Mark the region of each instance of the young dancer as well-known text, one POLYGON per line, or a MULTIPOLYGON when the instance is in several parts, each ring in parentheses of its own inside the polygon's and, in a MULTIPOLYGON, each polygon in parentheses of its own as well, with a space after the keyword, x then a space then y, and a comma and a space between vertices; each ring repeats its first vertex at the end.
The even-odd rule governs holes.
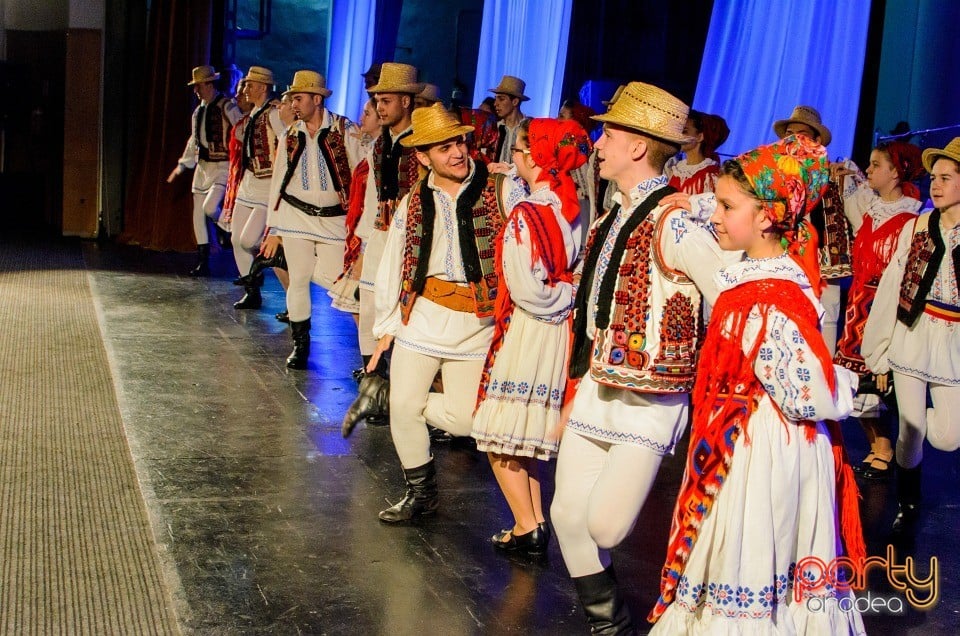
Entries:
POLYGON ((517 174, 528 183, 532 192, 509 214, 501 240, 497 243, 498 289, 494 338, 486 361, 472 433, 479 450, 487 452, 493 471, 515 518, 513 525, 493 536, 493 545, 501 550, 542 553, 548 542, 548 531, 541 503, 538 460, 550 460, 558 453, 560 412, 566 393, 568 357, 571 339, 570 313, 573 300, 573 271, 580 253, 580 202, 570 172, 585 164, 592 144, 581 126, 572 120, 535 119, 522 122, 512 152, 517 174))
POLYGON ((851 411, 857 375, 833 363, 818 326, 822 310, 807 272, 819 268, 814 254, 800 255, 803 232, 796 232, 799 222, 818 201, 829 177, 825 148, 803 136, 791 136, 772 145, 763 146, 725 163, 716 191, 718 206, 712 218, 721 248, 745 250, 745 259, 718 272, 720 291, 703 346, 693 396, 693 418, 686 470, 676 506, 658 602, 650 615, 654 634, 729 633, 836 635, 864 633, 858 612, 844 612, 834 600, 852 597, 852 592, 826 587, 815 567, 801 562, 811 556, 829 565, 837 556, 839 527, 852 559, 865 556, 859 521, 856 485, 843 453, 837 422, 851 411), (821 598, 823 611, 812 611, 808 598, 821 598), (804 591, 802 601, 795 597, 795 588, 804 591))
POLYGON ((901 232, 895 257, 882 276, 865 330, 862 352, 868 368, 879 375, 891 369, 899 412, 899 434, 896 447, 898 514, 893 528, 896 533, 912 534, 918 520, 921 492, 921 462, 925 437, 938 450, 952 451, 960 447, 960 345, 960 293, 957 288, 960 277, 960 140, 958 136, 943 149, 929 148, 923 152, 923 165, 931 175, 930 193, 935 209, 918 217, 901 232), (927 391, 932 399, 932 408, 927 408, 927 391))

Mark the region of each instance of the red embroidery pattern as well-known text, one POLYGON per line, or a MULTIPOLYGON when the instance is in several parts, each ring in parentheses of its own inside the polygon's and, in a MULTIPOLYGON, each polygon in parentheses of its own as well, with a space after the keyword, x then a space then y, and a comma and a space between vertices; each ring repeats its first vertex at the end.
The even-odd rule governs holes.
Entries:
POLYGON ((374 228, 383 231, 387 231, 392 220, 394 211, 398 202, 411 191, 419 180, 420 175, 419 164, 414 155, 416 149, 404 147, 401 152, 398 168, 399 178, 399 192, 396 200, 384 201, 379 201, 379 195, 382 184, 382 174, 384 150, 383 145, 383 137, 379 136, 374 143, 373 158, 373 171, 375 187, 378 193, 378 211, 374 223, 374 228))
POLYGON ((214 102, 207 106, 205 121, 205 130, 207 142, 205 161, 225 161, 229 159, 228 151, 229 143, 227 136, 230 128, 230 124, 221 105, 224 97, 219 96, 214 102))
POLYGON ((337 178, 342 186, 338 194, 344 209, 349 207, 351 179, 351 173, 345 143, 345 122, 343 118, 331 113, 333 120, 329 132, 324 140, 329 156, 333 158, 334 166, 327 166, 336 172, 337 178))
POLYGON ((660 329, 660 350, 654 362, 654 371, 656 376, 694 381, 696 352, 694 346, 697 332, 698 314, 689 298, 676 292, 665 304, 663 308, 660 329))
POLYGON ((914 234, 901 285, 898 305, 902 312, 910 312, 918 294, 921 281, 924 277, 928 266, 932 258, 935 248, 933 240, 928 231, 925 229, 914 234))
MULTIPOLYGON (((493 316, 497 296, 498 280, 494 262, 495 250, 494 239, 502 229, 504 222, 498 197, 497 180, 492 174, 472 211, 475 240, 479 257, 482 276, 481 281, 470 284, 476 305, 475 314, 479 317, 493 316)), ((406 237, 404 245, 401 279, 400 303, 402 323, 406 324, 417 296, 413 288, 413 280, 420 256, 423 233, 423 216, 419 181, 410 190, 406 221, 406 237)))
POLYGON ((648 216, 627 241, 618 273, 618 278, 609 330, 613 338, 613 343, 606 363, 616 365, 624 364, 635 369, 646 368, 650 357, 645 353, 647 316, 649 312, 650 264, 650 252, 654 227, 653 222, 648 216))

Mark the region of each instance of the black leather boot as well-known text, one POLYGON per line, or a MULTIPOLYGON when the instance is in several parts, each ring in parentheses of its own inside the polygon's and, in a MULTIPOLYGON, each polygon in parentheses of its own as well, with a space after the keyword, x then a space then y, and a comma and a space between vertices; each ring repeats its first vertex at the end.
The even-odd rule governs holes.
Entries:
POLYGON ((904 536, 914 536, 919 520, 921 500, 921 463, 911 469, 904 468, 897 463, 896 467, 897 475, 897 498, 899 506, 898 513, 892 525, 892 531, 895 535, 904 536))
POLYGON ((208 242, 207 244, 201 244, 197 246, 198 258, 197 263, 194 268, 190 270, 189 275, 195 277, 205 277, 210 275, 209 261, 210 251, 210 246, 208 242))
POLYGON ((592 634, 608 636, 619 635, 631 635, 635 633, 630 613, 620 596, 612 565, 599 573, 573 578, 575 586, 592 634))
POLYGON ((358 396, 350 406, 342 423, 341 431, 344 438, 348 437, 361 420, 376 417, 387 419, 389 410, 389 382, 376 373, 364 374, 359 383, 358 396))
POLYGON ((262 305, 262 298, 260 289, 263 283, 263 275, 260 274, 249 279, 247 283, 244 285, 245 293, 241 299, 233 304, 235 309, 259 309, 262 305))
POLYGON ((439 505, 438 491, 434 461, 432 460, 417 468, 403 470, 407 488, 404 498, 393 506, 380 512, 379 519, 387 523, 396 523, 407 522, 423 516, 435 513, 439 505))
POLYGON ((290 321, 294 345, 294 349, 286 361, 286 367, 293 369, 306 369, 310 350, 310 329, 311 325, 309 317, 307 320, 298 322, 290 321))

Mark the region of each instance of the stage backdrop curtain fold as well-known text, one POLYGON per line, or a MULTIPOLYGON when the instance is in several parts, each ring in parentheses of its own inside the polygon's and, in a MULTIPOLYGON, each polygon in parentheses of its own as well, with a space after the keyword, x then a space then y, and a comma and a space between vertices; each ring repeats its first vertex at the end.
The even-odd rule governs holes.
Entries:
POLYGON ((192 227, 191 171, 186 172, 171 184, 166 184, 166 177, 176 166, 190 133, 191 113, 197 102, 189 86, 192 67, 211 63, 211 36, 214 16, 212 0, 155 0, 151 3, 145 55, 143 90, 132 109, 137 122, 130 140, 128 151, 129 168, 124 209, 124 229, 119 240, 151 249, 189 251, 197 249, 192 227))
POLYGON ((732 132, 719 151, 724 154, 737 154, 774 140, 773 121, 788 118, 796 104, 810 105, 820 112, 824 123, 831 131, 833 139, 829 147, 831 157, 849 157, 853 146, 870 14, 870 0, 837 1, 833 0, 715 0, 693 106, 697 109, 725 117, 732 132))
POLYGON ((362 75, 371 64, 375 37, 376 11, 376 0, 335 0, 332 6, 331 29, 329 41, 327 85, 333 91, 328 103, 330 110, 357 122, 363 104, 367 97, 364 86, 362 75))
POLYGON ((573 0, 559 0, 548 2, 529 0, 485 0, 484 5, 474 95, 475 105, 491 94, 489 89, 498 85, 502 75, 513 75, 527 82, 525 94, 531 98, 521 106, 524 114, 537 117, 556 116, 560 105, 573 0))

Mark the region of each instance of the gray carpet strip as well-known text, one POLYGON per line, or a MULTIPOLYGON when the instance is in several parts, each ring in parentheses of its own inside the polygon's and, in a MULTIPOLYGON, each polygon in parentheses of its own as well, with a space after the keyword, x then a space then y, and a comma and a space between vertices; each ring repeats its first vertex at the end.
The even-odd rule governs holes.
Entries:
POLYGON ((173 614, 126 439, 87 278, 77 246, 46 247, 0 244, 0 634, 179 634, 173 614))

